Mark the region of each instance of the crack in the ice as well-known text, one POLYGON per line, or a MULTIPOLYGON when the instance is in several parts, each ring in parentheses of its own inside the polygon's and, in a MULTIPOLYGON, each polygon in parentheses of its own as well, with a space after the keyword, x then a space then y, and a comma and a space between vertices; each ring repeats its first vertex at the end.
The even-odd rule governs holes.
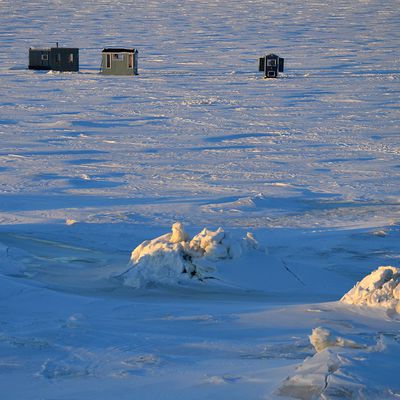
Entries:
POLYGON ((304 286, 306 286, 306 284, 301 280, 299 276, 290 269, 287 264, 282 258, 281 260, 284 267, 290 274, 294 276, 296 280, 297 280, 304 286))

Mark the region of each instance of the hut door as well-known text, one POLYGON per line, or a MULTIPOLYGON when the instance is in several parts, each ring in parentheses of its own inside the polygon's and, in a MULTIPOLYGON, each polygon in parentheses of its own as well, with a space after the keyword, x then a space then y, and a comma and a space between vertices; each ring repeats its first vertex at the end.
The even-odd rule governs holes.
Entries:
POLYGON ((129 69, 133 69, 133 53, 130 53, 129 56, 128 67, 129 69))
POLYGON ((41 66, 44 67, 49 67, 49 54, 47 52, 43 52, 42 54, 41 52, 41 66))

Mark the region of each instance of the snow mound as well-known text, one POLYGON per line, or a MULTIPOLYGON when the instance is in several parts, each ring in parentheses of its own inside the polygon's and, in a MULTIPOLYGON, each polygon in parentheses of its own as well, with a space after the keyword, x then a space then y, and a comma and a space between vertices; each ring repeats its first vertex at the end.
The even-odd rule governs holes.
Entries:
POLYGON ((358 305, 366 305, 372 307, 379 307, 394 310, 400 314, 400 269, 390 266, 381 266, 376 270, 374 271, 359 282, 347 293, 339 300, 344 303, 358 305))
POLYGON ((279 395, 303 400, 324 399, 336 400, 341 399, 355 400, 367 399, 372 400, 397 399, 400 387, 397 372, 398 357, 400 353, 400 348, 397 342, 398 338, 391 335, 381 334, 376 342, 375 334, 370 338, 359 337, 359 340, 365 341, 356 348, 352 346, 329 347, 317 352, 313 357, 307 357, 304 361, 295 371, 294 375, 289 377, 283 382, 278 390, 279 395))
POLYGON ((237 258, 250 249, 257 249, 259 246, 253 235, 249 233, 241 240, 235 239, 221 228, 212 231, 205 228, 191 239, 180 222, 173 224, 171 233, 166 234, 152 240, 148 240, 143 242, 132 251, 128 270, 121 274, 125 285, 138 288, 161 284, 171 285, 195 278, 200 281, 215 278, 211 273, 216 270, 209 261, 227 260, 237 258))
POLYGON ((366 346, 355 342, 355 341, 338 336, 332 331, 322 327, 318 327, 312 330, 312 334, 309 336, 310 342, 314 347, 317 352, 320 352, 326 348, 331 347, 338 347, 359 348, 363 348, 366 346))
POLYGON ((215 211, 222 210, 227 210, 254 211, 261 210, 267 208, 271 205, 271 199, 268 199, 263 193, 259 193, 253 196, 243 197, 236 199, 236 200, 218 204, 211 204, 205 207, 215 211))
POLYGON ((259 193, 255 195, 250 197, 241 198, 237 200, 238 201, 232 203, 239 207, 242 207, 243 209, 258 208, 265 208, 267 205, 268 199, 263 193, 259 193))

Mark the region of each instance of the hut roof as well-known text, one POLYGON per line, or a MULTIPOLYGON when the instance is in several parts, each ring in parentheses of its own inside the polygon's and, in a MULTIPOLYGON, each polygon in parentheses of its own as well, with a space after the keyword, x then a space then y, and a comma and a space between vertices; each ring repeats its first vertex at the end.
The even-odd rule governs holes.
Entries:
POLYGON ((133 53, 137 50, 133 48, 105 48, 101 51, 104 53, 105 52, 112 52, 116 53, 123 52, 133 53))

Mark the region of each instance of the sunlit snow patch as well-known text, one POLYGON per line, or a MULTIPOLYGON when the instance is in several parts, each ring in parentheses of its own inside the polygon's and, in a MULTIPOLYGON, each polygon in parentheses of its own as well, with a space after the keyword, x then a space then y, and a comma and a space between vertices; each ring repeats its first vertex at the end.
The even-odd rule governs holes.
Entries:
POLYGON ((364 305, 374 307, 380 307, 400 313, 400 269, 390 266, 381 266, 359 282, 347 293, 339 300, 344 303, 358 305, 364 305))
POLYGON ((128 270, 121 274, 125 285, 137 288, 151 286, 155 284, 161 284, 172 285, 193 279, 200 281, 215 278, 215 260, 227 260, 237 258, 250 249, 258 249, 258 244, 251 233, 241 240, 235 239, 221 228, 212 231, 205 228, 198 234, 191 239, 184 229, 182 223, 175 223, 172 227, 172 232, 151 240, 145 241, 133 250, 128 270))
POLYGON ((331 330, 322 327, 318 327, 312 330, 312 334, 309 336, 310 342, 318 353, 329 347, 338 347, 359 348, 363 348, 367 347, 363 344, 358 343, 354 340, 337 335, 331 330))

